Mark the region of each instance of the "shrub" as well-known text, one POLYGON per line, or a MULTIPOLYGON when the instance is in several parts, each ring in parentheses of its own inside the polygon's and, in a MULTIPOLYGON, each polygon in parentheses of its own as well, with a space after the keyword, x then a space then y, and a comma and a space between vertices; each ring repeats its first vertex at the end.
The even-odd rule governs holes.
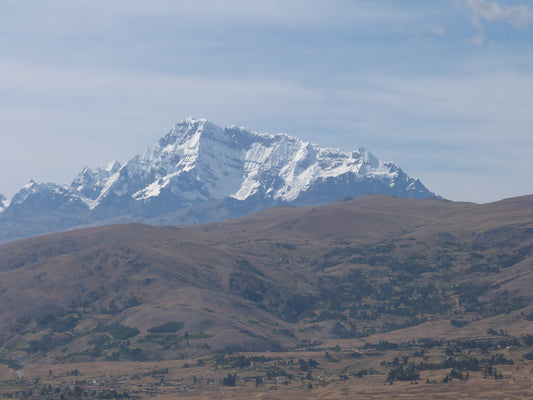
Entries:
POLYGON ((147 332, 154 333, 174 333, 178 331, 184 327, 184 325, 182 322, 172 321, 161 325, 149 328, 147 332))
POLYGON ((136 328, 121 325, 118 323, 114 323, 102 329, 102 331, 110 333, 114 339, 120 340, 124 340, 136 336, 141 332, 136 328))

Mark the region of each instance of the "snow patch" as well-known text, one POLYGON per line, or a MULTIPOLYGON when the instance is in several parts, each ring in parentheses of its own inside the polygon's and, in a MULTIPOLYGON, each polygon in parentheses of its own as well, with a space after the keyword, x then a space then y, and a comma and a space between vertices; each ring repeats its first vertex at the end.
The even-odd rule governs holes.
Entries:
POLYGON ((6 198, 3 194, 0 194, 0 213, 1 213, 8 207, 9 207, 10 200, 6 198))

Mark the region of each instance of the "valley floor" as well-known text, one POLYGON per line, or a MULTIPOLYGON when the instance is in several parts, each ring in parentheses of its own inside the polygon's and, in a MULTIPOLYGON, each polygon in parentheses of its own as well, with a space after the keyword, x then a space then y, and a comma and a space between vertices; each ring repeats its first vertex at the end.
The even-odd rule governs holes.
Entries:
POLYGON ((370 400, 387 399, 533 399, 533 363, 524 358, 521 352, 508 348, 487 352, 469 351, 454 357, 445 357, 441 349, 397 351, 355 350, 336 346, 330 348, 280 353, 248 353, 218 354, 200 359, 151 362, 101 362, 66 364, 39 363, 26 365, 17 372, 6 365, 0 365, 0 399, 118 399, 123 398, 146 399, 247 399, 269 400, 280 399, 366 399, 370 400), (408 371, 410 365, 416 365, 416 376, 395 376, 390 371, 408 371), (456 363, 454 368, 443 368, 443 361, 452 359, 456 363), (479 360, 479 365, 468 364, 473 360, 479 360))

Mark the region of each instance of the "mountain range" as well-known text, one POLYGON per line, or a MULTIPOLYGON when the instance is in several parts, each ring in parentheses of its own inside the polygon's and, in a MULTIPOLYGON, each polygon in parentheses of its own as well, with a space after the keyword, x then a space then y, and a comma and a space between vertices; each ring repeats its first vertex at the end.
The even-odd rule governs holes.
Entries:
POLYGON ((359 197, 373 193, 410 198, 436 197, 417 179, 411 178, 393 163, 380 161, 364 148, 348 153, 335 149, 321 147, 284 134, 259 134, 237 126, 222 128, 204 119, 189 118, 175 125, 173 129, 152 146, 123 164, 115 161, 104 168, 84 168, 69 185, 31 181, 10 199, 0 196, 0 242, 6 242, 14 239, 79 227, 124 222, 141 222, 158 225, 207 223, 237 217, 270 207, 284 204, 301 206, 318 205, 348 197, 359 197))

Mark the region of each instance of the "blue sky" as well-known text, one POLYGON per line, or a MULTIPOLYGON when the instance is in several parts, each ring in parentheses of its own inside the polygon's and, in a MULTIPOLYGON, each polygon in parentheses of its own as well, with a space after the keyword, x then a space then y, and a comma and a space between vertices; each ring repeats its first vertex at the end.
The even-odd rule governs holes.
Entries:
POLYGON ((347 151, 365 147, 381 159, 395 162, 433 191, 451 200, 486 202, 533 192, 533 0, 414 0, 244 1, 99 0, 22 2, 17 0, 3 0, 0 15, 0 193, 11 196, 30 179, 67 183, 85 166, 103 166, 114 159, 125 161, 165 134, 175 122, 190 116, 206 118, 222 126, 238 124, 259 132, 284 132, 327 147, 337 147, 347 151))

